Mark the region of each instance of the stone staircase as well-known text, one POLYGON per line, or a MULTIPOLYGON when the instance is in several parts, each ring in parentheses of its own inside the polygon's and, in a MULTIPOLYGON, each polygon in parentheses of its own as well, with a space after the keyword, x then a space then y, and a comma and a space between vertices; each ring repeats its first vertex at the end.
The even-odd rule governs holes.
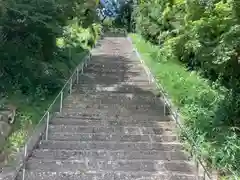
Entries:
MULTIPOLYGON (((194 165, 183 151, 183 148, 177 137, 175 130, 175 124, 168 116, 164 116, 164 110, 162 101, 155 96, 156 89, 153 84, 149 84, 148 79, 140 63, 132 49, 131 45, 125 37, 105 37, 101 41, 99 46, 93 50, 93 57, 91 62, 85 71, 85 75, 81 75, 79 84, 75 84, 73 93, 65 99, 63 106, 63 112, 50 121, 49 134, 49 140, 42 140, 38 146, 33 152, 26 165, 26 180, 195 180, 195 169, 194 165)), ((22 179, 21 171, 17 179, 22 179)))

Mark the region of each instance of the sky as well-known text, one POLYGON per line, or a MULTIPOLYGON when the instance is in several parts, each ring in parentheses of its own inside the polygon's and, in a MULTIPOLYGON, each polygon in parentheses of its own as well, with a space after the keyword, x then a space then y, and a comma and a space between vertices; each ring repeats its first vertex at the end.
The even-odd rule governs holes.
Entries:
POLYGON ((129 1, 127 0, 100 0, 100 3, 102 7, 101 10, 98 11, 102 14, 100 15, 104 17, 106 16, 115 17, 117 16, 117 12, 120 8, 120 7, 123 3, 129 1))

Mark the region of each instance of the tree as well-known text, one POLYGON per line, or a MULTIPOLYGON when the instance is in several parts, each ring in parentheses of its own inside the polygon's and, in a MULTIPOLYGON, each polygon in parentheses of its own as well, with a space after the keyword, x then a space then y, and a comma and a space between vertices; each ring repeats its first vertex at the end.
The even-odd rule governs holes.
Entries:
MULTIPOLYGON (((18 86, 24 92, 28 91, 31 87, 35 87, 41 84, 46 84, 46 78, 50 79, 51 73, 54 73, 54 69, 52 69, 52 65, 56 59, 55 57, 59 50, 56 44, 56 39, 63 35, 64 29, 73 19, 77 19, 79 26, 85 27, 89 27, 95 22, 96 18, 95 7, 96 9, 96 0, 46 0, 42 1, 38 0, 2 0, 0 7, 0 25, 1 37, 0 49, 1 53, 0 58, 1 63, 0 68, 1 75, 0 78, 0 83, 5 85, 9 84, 8 88, 11 87, 18 86)), ((49 85, 48 88, 49 88, 61 85, 56 81, 55 85, 49 85)))

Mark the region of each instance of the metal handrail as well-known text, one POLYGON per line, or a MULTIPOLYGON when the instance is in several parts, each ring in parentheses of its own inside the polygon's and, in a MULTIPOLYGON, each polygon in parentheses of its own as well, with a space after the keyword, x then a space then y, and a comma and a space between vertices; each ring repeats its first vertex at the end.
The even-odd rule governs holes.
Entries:
MULTIPOLYGON (((170 114, 176 122, 182 131, 184 129, 181 122, 180 121, 180 116, 178 112, 180 108, 176 108, 172 105, 174 104, 169 100, 168 95, 162 86, 156 79, 156 78, 146 64, 142 59, 136 48, 134 50, 140 61, 144 66, 144 68, 149 78, 149 83, 155 83, 157 87, 160 91, 163 98, 164 104, 164 115, 166 115, 166 109, 167 107, 170 111, 170 114)), ((200 158, 198 157, 196 157, 196 165, 197 171, 196 178, 199 179, 199 164, 203 169, 203 176, 204 180, 207 179, 205 178, 211 179, 211 176, 207 169, 200 158)), ((187 135, 186 138, 192 142, 193 147, 197 147, 194 140, 189 138, 187 135)), ((128 35, 126 31, 125 30, 125 34, 132 45, 132 41, 131 39, 128 35)), ((186 134, 187 134, 185 131, 183 132, 186 134)))
MULTIPOLYGON (((58 94, 45 112, 45 113, 42 117, 39 122, 36 126, 35 129, 36 131, 40 130, 40 132, 38 135, 38 139, 35 141, 39 141, 42 138, 44 133, 45 133, 45 140, 48 140, 49 123, 51 116, 50 117, 50 112, 53 110, 54 106, 59 99, 60 97, 59 112, 62 112, 64 95, 64 91, 65 91, 67 86, 69 85, 69 94, 73 93, 72 92, 72 87, 74 82, 77 81, 76 83, 78 84, 79 82, 79 75, 80 69, 82 74, 83 74, 84 65, 86 67, 91 58, 91 53, 88 53, 83 59, 83 60, 75 69, 70 77, 66 82, 58 94), (42 128, 40 127, 43 126, 42 128)), ((31 145, 31 141, 35 140, 34 139, 34 135, 32 134, 29 138, 24 147, 24 153, 22 161, 22 163, 19 168, 19 172, 23 167, 22 178, 22 180, 25 180, 26 171, 26 167, 25 167, 27 159, 28 159, 29 155, 32 152, 28 152, 29 149, 28 149, 31 145)), ((55 114, 57 112, 55 111, 51 113, 55 114)), ((36 144, 35 142, 33 146, 37 145, 36 144)))

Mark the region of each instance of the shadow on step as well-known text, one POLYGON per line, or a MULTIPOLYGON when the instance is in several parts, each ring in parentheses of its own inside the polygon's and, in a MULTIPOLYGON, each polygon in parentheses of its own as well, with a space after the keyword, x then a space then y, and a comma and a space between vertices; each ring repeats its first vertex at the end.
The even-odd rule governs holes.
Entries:
POLYGON ((97 55, 93 56, 93 60, 85 70, 84 74, 80 76, 79 88, 84 87, 105 87, 114 88, 123 86, 130 88, 133 84, 139 87, 154 87, 150 85, 149 86, 147 76, 144 71, 139 62, 137 61, 131 60, 122 56, 106 55, 102 54, 104 55, 97 55))
POLYGON ((146 118, 154 124, 154 121, 169 121, 169 119, 163 118, 165 110, 165 115, 168 115, 168 109, 163 107, 163 102, 159 95, 157 88, 154 84, 149 84, 148 78, 139 61, 131 57, 127 58, 124 56, 102 55, 94 55, 92 61, 81 76, 79 80, 79 84, 74 84, 74 93, 65 100, 64 110, 70 113, 86 113, 100 114, 103 116, 131 116, 127 119, 136 119, 140 120, 146 118))
POLYGON ((104 33, 104 37, 109 37, 113 38, 120 37, 126 37, 125 32, 124 31, 120 32, 121 31, 117 32, 114 32, 108 31, 104 33))

